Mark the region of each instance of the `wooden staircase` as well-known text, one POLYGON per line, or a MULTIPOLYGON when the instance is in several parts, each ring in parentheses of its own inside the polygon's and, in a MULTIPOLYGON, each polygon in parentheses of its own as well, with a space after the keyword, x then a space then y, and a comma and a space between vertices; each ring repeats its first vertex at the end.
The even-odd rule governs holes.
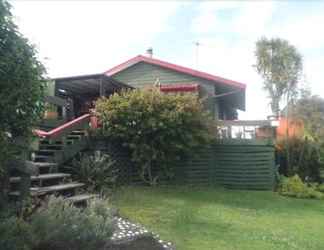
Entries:
MULTIPOLYGON (((96 195, 90 194, 86 194, 82 192, 83 183, 73 181, 69 173, 60 172, 60 165, 73 158, 78 153, 87 147, 87 130, 89 123, 90 115, 85 115, 48 132, 36 130, 35 134, 39 136, 38 147, 32 154, 29 164, 33 170, 27 181, 30 196, 42 198, 47 195, 54 194, 62 195, 71 202, 81 204, 92 198, 96 197, 96 195)), ((26 176, 23 177, 18 174, 12 176, 10 179, 10 189, 9 196, 18 201, 22 196, 21 192, 22 188, 26 188, 26 176), (23 182, 25 187, 21 187, 23 182)))

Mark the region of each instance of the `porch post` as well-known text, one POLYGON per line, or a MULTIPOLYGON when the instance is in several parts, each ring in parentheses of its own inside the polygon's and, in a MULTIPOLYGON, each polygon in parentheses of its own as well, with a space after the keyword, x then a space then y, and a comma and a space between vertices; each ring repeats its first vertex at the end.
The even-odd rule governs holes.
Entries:
POLYGON ((104 96, 105 96, 105 88, 102 76, 101 76, 99 80, 99 83, 100 87, 99 85, 100 89, 99 92, 101 97, 104 96))

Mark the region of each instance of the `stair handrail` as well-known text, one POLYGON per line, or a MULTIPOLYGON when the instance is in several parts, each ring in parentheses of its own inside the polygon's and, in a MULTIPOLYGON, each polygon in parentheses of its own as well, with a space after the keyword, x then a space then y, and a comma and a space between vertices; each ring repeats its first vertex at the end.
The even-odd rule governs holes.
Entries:
POLYGON ((69 131, 70 131, 81 125, 86 123, 86 121, 89 125, 91 115, 89 114, 85 114, 81 116, 60 126, 49 131, 45 131, 38 129, 33 130, 33 133, 37 136, 42 137, 40 138, 54 139, 64 135, 69 131))

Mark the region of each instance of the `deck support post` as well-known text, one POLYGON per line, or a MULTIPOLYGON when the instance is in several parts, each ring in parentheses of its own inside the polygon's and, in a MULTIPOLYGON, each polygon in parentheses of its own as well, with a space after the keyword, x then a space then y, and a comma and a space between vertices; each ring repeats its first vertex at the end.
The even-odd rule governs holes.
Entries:
POLYGON ((99 85, 100 89, 99 94, 100 92, 100 97, 106 96, 105 95, 105 88, 104 83, 102 77, 99 79, 99 85))

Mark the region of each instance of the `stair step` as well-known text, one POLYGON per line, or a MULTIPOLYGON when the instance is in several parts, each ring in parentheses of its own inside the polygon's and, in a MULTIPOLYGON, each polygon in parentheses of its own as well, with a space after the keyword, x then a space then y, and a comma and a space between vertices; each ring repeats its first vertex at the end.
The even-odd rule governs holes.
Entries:
POLYGON ((76 135, 83 136, 87 133, 84 131, 79 131, 75 130, 77 131, 72 131, 70 135, 76 135))
POLYGON ((60 152, 63 150, 49 149, 40 149, 39 151, 35 152, 37 156, 38 155, 50 156, 58 152, 60 152))
POLYGON ((63 148, 63 144, 42 144, 39 146, 40 150, 62 150, 63 148))
POLYGON ((51 161, 53 160, 53 156, 44 155, 40 155, 36 154, 34 157, 34 162, 46 162, 51 161))
POLYGON ((41 155, 37 153, 39 152, 35 152, 35 156, 33 157, 40 159, 48 159, 52 158, 52 156, 46 155, 41 155))
MULTIPOLYGON (((50 174, 43 174, 36 176, 31 176, 31 181, 40 180, 44 180, 57 179, 66 178, 71 176, 70 174, 60 173, 54 173, 50 174)), ((11 177, 10 179, 10 183, 16 183, 20 182, 21 178, 19 177, 11 177)))
POLYGON ((49 143, 51 142, 48 140, 43 140, 39 142, 41 143, 39 144, 44 145, 62 145, 63 144, 62 141, 57 141, 49 143))
MULTIPOLYGON (((53 193, 66 190, 78 188, 83 186, 86 184, 80 183, 69 183, 67 184, 63 184, 50 186, 46 187, 34 188, 30 188, 31 197, 32 196, 39 196, 53 193)), ((21 192, 17 191, 12 191, 14 192, 9 192, 9 195, 12 196, 19 196, 21 192)))
POLYGON ((77 129, 75 130, 71 131, 73 132, 85 132, 87 130, 81 129, 77 129))
POLYGON ((67 136, 67 139, 79 139, 83 137, 82 135, 71 135, 71 134, 67 136))
POLYGON ((79 194, 81 195, 77 195, 66 198, 65 200, 69 201, 73 203, 78 203, 86 201, 94 198, 98 198, 99 196, 100 195, 92 194, 79 194))
POLYGON ((38 167, 38 174, 44 174, 56 172, 58 171, 58 164, 53 162, 35 162, 32 164, 36 167, 38 167))
POLYGON ((33 165, 40 168, 46 168, 57 167, 58 165, 57 163, 49 162, 34 162, 33 165))

